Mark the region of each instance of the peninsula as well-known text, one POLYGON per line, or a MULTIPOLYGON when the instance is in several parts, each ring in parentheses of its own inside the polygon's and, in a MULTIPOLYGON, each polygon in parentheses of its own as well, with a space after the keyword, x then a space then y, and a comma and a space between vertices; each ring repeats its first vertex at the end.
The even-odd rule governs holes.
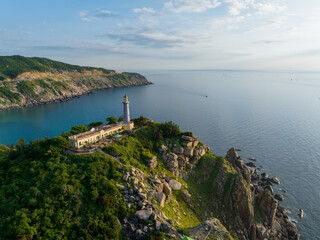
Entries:
POLYGON ((113 70, 108 70, 103 68, 85 67, 63 63, 45 58, 17 56, 0 56, 0 111, 8 109, 25 107, 40 104, 44 104, 52 102, 64 101, 76 97, 90 93, 100 89, 134 86, 152 84, 145 77, 137 73, 129 73, 127 72, 119 73, 113 70))
POLYGON ((158 123, 141 116, 135 119, 130 119, 128 96, 124 95, 123 121, 114 125, 101 125, 102 122, 92 123, 87 126, 73 126, 70 132, 64 132, 61 136, 33 141, 28 144, 22 138, 15 146, 7 147, 0 145, 0 194, 1 198, 0 211, 0 239, 191 239, 263 240, 268 239, 298 240, 299 236, 296 225, 289 219, 284 208, 279 205, 273 192, 272 183, 281 184, 265 174, 260 176, 252 163, 245 163, 234 148, 230 149, 224 157, 214 155, 209 146, 204 145, 192 132, 181 132, 178 125, 172 122, 158 123))

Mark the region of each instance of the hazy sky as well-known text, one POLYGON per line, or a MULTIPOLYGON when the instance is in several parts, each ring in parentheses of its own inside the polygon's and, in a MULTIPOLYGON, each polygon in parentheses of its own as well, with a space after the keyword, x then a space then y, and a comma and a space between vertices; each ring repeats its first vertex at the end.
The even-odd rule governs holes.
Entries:
POLYGON ((320 0, 156 0, 49 0, 0 0, 0 55, 9 55, 18 54, 28 56, 41 56, 76 64, 99 66, 119 70, 168 69, 231 69, 276 70, 303 70, 320 71, 320 0))

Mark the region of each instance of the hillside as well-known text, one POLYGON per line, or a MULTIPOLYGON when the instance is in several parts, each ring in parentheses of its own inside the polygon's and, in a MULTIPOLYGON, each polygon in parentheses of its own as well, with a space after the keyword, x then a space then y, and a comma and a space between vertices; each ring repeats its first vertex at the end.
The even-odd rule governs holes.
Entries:
MULTIPOLYGON (((98 147, 85 154, 76 154, 65 150, 69 144, 64 137, 39 140, 26 144, 23 138, 12 150, 0 145, 0 239, 181 239, 184 235, 200 239, 258 239, 299 239, 295 225, 289 221, 284 209, 280 207, 271 192, 267 190, 266 180, 260 179, 255 169, 244 164, 234 149, 230 149, 225 158, 215 155, 190 132, 182 133, 177 125, 171 122, 158 124, 150 123, 141 118, 135 120, 135 125, 143 127, 134 133, 125 133, 122 140, 98 147)), ((69 132, 62 135, 68 136, 69 132)))
POLYGON ((144 77, 137 73, 118 73, 113 70, 109 70, 101 68, 87 67, 72 65, 44 58, 16 56, 0 56, 0 110, 8 109, 46 103, 65 100, 86 94, 99 89, 130 86, 144 85, 151 83, 144 77))

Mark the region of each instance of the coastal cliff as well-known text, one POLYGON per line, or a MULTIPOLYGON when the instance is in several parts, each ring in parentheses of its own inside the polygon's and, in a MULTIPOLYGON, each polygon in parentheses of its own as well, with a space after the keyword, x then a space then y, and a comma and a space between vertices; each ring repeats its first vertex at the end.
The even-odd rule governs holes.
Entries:
POLYGON ((7 109, 17 108, 53 102, 63 101, 93 92, 100 89, 134 86, 152 84, 145 77, 137 73, 119 73, 113 70, 109 70, 101 68, 88 67, 84 67, 73 65, 63 63, 44 58, 39 58, 35 57, 29 58, 21 56, 6 56, 0 58, 0 111, 7 109))
POLYGON ((141 117, 133 120, 139 128, 136 132, 122 132, 122 139, 110 139, 79 151, 67 149, 69 144, 64 137, 58 137, 34 141, 28 145, 22 140, 12 149, 0 146, 0 194, 3 198, 0 210, 2 214, 0 218, 0 238, 38 239, 40 235, 47 239, 54 239, 60 236, 67 239, 180 239, 186 236, 196 239, 226 239, 253 240, 278 239, 299 240, 296 225, 290 221, 283 208, 281 208, 270 190, 272 185, 266 176, 261 178, 252 164, 245 164, 234 148, 229 149, 225 157, 215 156, 209 148, 190 132, 182 133, 177 125, 171 122, 158 124, 141 117))

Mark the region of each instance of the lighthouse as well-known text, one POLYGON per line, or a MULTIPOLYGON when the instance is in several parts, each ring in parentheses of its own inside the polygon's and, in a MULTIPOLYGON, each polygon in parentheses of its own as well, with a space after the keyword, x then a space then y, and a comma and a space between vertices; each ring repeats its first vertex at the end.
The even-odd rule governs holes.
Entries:
POLYGON ((134 126, 134 123, 132 122, 130 122, 130 118, 129 103, 130 103, 127 95, 125 94, 123 101, 123 126, 125 130, 132 130, 134 126))

